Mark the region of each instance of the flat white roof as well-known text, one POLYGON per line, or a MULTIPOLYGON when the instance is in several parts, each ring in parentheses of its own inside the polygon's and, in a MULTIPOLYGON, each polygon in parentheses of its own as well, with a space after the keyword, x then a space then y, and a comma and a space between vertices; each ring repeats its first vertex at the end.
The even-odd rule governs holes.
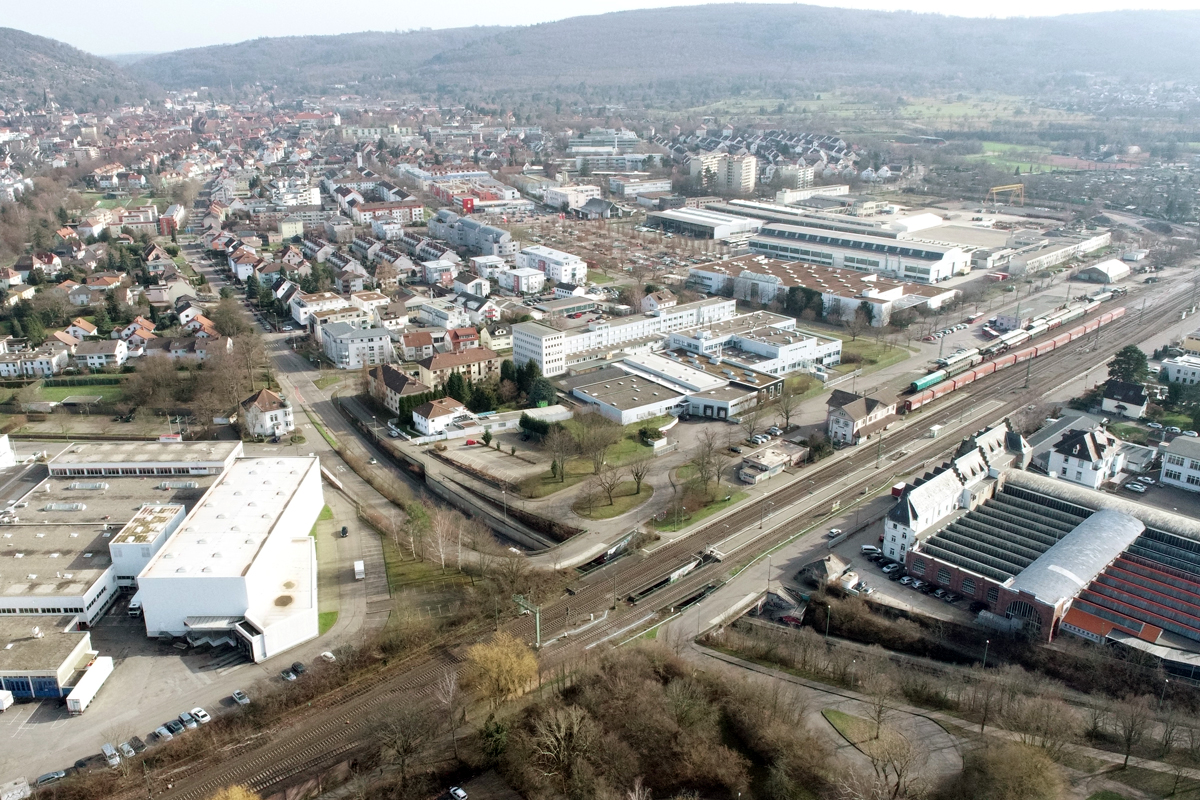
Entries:
POLYGON ((147 504, 141 508, 110 542, 116 544, 136 544, 153 542, 185 508, 182 504, 147 504))
POLYGON ((145 577, 165 577, 181 573, 191 576, 202 574, 218 577, 240 576, 249 568, 289 503, 293 500, 303 480, 311 471, 319 468, 317 457, 257 457, 239 459, 224 474, 220 482, 210 490, 203 502, 197 505, 142 572, 145 577))
POLYGON ((242 452, 242 443, 214 441, 196 442, 85 442, 72 444, 50 460, 50 467, 77 465, 83 466, 120 463, 130 467, 142 464, 219 464, 242 452))

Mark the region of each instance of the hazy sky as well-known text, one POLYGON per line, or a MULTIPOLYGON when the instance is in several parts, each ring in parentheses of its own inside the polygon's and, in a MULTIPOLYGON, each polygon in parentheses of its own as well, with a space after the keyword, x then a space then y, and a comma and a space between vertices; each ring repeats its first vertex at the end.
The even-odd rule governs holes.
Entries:
MULTIPOLYGON (((240 41, 266 36, 346 33, 368 30, 404 30, 423 27, 444 28, 477 25, 522 25, 555 20, 594 11, 616 11, 640 8, 703 4, 704 0, 608 0, 600 5, 585 6, 549 0, 452 0, 442 3, 417 3, 410 0, 359 0, 343 5, 322 0, 180 0, 170 4, 157 0, 121 0, 114 5, 98 7, 93 0, 60 0, 52 5, 8 0, 0 26, 11 27, 63 41, 100 55, 141 52, 155 52, 240 41)), ((1037 16, 1133 8, 1200 9, 1200 0, 1007 0, 1003 4, 957 0, 810 0, 817 5, 942 13, 964 16, 1037 16)))

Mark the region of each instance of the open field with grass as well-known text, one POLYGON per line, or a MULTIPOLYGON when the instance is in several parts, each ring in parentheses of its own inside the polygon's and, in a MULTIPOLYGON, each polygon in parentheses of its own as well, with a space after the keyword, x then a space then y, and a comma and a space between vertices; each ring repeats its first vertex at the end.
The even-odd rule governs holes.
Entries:
POLYGON ((738 491, 689 514, 681 515, 677 520, 674 515, 666 514, 662 520, 656 519, 649 520, 649 524, 657 530, 668 532, 678 531, 726 509, 749 496, 744 492, 738 491))
POLYGON ((1148 437, 1148 430, 1135 425, 1127 423, 1114 423, 1109 426, 1109 431, 1120 439, 1129 442, 1142 445, 1146 444, 1148 437))
POLYGON ((630 511, 646 502, 654 493, 653 487, 643 483, 640 492, 635 494, 636 481, 629 480, 621 483, 614 492, 613 503, 609 504, 606 496, 599 491, 592 502, 585 495, 576 500, 572 507, 574 513, 586 518, 596 520, 610 519, 630 511))
POLYGON ((870 757, 878 750, 886 750, 893 741, 904 738, 899 732, 885 725, 877 730, 875 724, 869 720, 832 709, 824 709, 821 714, 848 742, 870 757))
POLYGON ((82 386, 41 386, 38 391, 38 400, 50 402, 60 402, 68 396, 101 396, 104 403, 114 403, 120 401, 123 389, 122 385, 86 385, 82 386))

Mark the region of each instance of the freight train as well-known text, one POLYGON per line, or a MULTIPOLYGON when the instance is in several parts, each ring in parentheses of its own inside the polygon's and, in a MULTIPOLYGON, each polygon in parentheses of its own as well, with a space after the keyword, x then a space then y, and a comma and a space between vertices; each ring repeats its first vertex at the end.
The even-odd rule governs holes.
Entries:
POLYGON ((913 394, 902 403, 904 411, 912 411, 994 372, 1048 353, 1124 316, 1126 308, 1118 307, 1050 339, 1014 352, 1006 352, 1012 347, 1084 316, 1099 305, 1099 301, 1093 301, 1084 306, 1063 311, 1035 320, 1027 330, 1011 331, 977 352, 984 361, 971 364, 973 356, 957 361, 955 365, 962 368, 952 375, 949 368, 943 368, 913 382, 910 387, 913 394))

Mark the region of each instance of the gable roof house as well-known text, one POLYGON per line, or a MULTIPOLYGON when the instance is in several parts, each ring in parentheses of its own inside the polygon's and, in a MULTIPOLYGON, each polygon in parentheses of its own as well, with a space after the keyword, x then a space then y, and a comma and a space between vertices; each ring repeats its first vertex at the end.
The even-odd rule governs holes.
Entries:
POLYGON ((1116 380, 1108 380, 1105 385, 1102 401, 1102 411, 1135 419, 1145 416, 1149 398, 1144 385, 1116 380))
POLYGON ((431 392, 431 388, 406 374, 401 370, 390 364, 385 364, 369 369, 368 374, 368 393, 393 413, 399 414, 399 403, 402 398, 431 392))
POLYGON ((1097 489, 1106 481, 1115 479, 1124 466, 1125 457, 1121 450, 1121 442, 1102 429, 1068 430, 1053 448, 1049 457, 1049 470, 1052 477, 1097 489))
POLYGON ((860 440, 885 429, 896 421, 896 402, 881 400, 835 389, 827 402, 827 432, 831 441, 846 444, 857 444, 860 440))

